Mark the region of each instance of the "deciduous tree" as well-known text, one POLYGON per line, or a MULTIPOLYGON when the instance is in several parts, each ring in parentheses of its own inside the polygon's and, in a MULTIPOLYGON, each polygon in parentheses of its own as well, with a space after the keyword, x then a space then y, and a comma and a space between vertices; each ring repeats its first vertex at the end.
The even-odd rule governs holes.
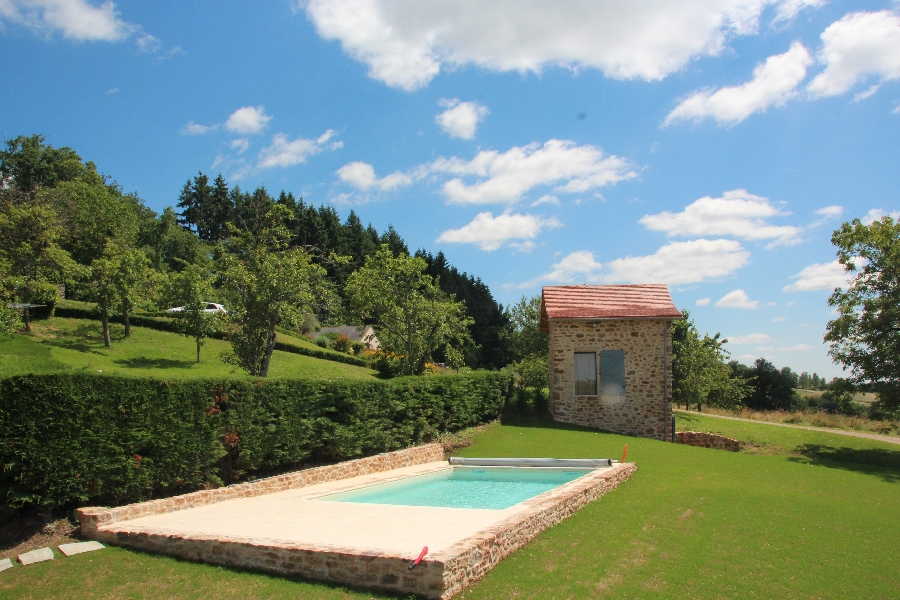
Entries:
POLYGON ((887 216, 868 225, 863 224, 858 218, 845 224, 832 235, 832 242, 837 248, 838 261, 852 278, 846 288, 837 288, 829 299, 829 305, 837 310, 838 316, 827 324, 826 342, 830 343, 829 355, 850 372, 851 382, 867 384, 877 392, 880 407, 889 410, 900 409, 900 224, 887 216))
POLYGON ((462 343, 470 339, 468 327, 473 321, 466 316, 464 304, 444 295, 432 278, 425 273, 426 263, 421 257, 395 256, 388 244, 383 244, 375 254, 367 258, 363 266, 349 276, 345 290, 352 312, 362 320, 374 322, 383 350, 401 357, 401 372, 408 375, 421 374, 435 350, 452 340, 462 343))

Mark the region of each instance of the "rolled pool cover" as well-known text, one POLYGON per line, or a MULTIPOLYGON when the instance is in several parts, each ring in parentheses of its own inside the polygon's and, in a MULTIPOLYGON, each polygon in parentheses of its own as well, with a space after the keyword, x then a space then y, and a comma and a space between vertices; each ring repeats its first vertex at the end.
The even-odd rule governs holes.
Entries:
POLYGON ((474 466, 483 467, 487 466, 504 467, 556 467, 579 468, 590 468, 590 469, 611 467, 615 461, 607 458, 583 459, 528 458, 476 458, 452 457, 448 460, 450 465, 459 466, 474 466))

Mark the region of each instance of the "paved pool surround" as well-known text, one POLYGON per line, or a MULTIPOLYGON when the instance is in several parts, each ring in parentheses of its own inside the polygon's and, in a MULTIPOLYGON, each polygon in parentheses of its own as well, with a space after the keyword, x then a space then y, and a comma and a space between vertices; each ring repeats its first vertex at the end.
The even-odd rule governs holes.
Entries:
POLYGON ((619 464, 594 472, 504 510, 492 510, 376 505, 322 501, 322 496, 359 487, 451 468, 443 458, 443 448, 437 443, 292 473, 253 482, 114 508, 91 507, 75 510, 85 536, 99 541, 206 562, 358 586, 415 594, 429 598, 449 598, 485 575, 498 562, 545 530, 622 483, 637 469, 634 463, 619 464), (426 544, 429 554, 412 572, 407 568, 426 544))

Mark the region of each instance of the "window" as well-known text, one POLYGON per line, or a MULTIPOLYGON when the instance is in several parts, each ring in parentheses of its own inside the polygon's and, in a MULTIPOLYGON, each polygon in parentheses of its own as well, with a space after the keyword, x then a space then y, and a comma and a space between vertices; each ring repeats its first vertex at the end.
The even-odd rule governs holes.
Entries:
POLYGON ((600 352, 601 364, 601 395, 625 395, 625 387, 624 350, 608 350, 600 352))
POLYGON ((592 352, 577 352, 574 354, 575 374, 575 395, 597 395, 597 374, 596 353, 592 352))

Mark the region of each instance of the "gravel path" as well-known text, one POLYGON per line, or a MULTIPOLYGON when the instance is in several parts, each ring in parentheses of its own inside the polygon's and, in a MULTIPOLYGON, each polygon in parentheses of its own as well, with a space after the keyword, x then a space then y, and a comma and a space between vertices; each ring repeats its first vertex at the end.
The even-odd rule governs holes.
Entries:
POLYGON ((698 414, 707 417, 717 418, 752 423, 785 427, 815 431, 868 439, 894 444, 900 445, 900 437, 853 431, 834 428, 826 428, 796 425, 783 423, 778 423, 718 415, 675 409, 674 412, 688 414, 698 414))

